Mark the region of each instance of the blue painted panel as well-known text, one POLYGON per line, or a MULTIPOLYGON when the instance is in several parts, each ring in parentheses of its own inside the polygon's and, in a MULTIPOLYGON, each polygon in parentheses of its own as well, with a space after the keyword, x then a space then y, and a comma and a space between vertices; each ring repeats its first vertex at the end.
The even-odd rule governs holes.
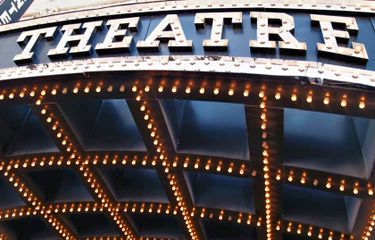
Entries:
POLYGON ((289 185, 283 185, 283 215, 285 220, 294 221, 328 228, 347 233, 351 232, 359 210, 361 203, 360 199, 312 189, 308 189, 289 185))
POLYGON ((168 127, 173 136, 177 152, 184 153, 199 154, 222 157, 249 160, 248 140, 246 123, 244 105, 240 104, 224 103, 200 101, 161 100, 168 124, 168 127))
POLYGON ((185 175, 191 195, 195 205, 203 207, 212 207, 214 208, 231 210, 241 212, 255 213, 253 189, 253 181, 250 179, 245 179, 241 178, 224 176, 212 174, 187 172, 185 175))
POLYGON ((350 116, 299 110, 285 109, 284 127, 285 151, 285 157, 284 161, 286 165, 330 172, 362 178, 368 178, 374 161, 374 155, 371 155, 375 146, 374 127, 375 120, 356 118, 350 116))

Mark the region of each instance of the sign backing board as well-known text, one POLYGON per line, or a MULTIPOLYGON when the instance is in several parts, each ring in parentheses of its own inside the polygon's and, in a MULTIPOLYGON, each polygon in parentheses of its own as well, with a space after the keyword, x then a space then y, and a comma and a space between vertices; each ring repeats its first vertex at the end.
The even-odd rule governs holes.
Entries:
POLYGON ((12 23, 19 21, 19 20, 33 1, 34 0, 1 0, 0 3, 0 25, 2 25, 12 23))

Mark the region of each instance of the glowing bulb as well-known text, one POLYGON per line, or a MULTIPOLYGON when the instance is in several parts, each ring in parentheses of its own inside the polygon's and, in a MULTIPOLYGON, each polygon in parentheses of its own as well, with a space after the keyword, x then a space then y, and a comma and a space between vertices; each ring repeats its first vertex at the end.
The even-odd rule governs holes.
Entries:
POLYGON ((312 101, 312 95, 308 95, 306 99, 306 102, 311 103, 312 101))
POLYGON ((245 90, 243 93, 244 98, 245 97, 248 97, 249 95, 249 90, 245 90))
POLYGON ((326 106, 327 105, 330 103, 330 100, 328 96, 325 96, 323 102, 326 106))
POLYGON ((342 192, 345 190, 345 180, 342 180, 340 184, 339 190, 342 192))
POLYGON ((331 179, 328 179, 327 183, 326 184, 326 188, 329 189, 331 188, 331 179))
POLYGON ((353 189, 353 192, 356 196, 359 192, 358 186, 359 186, 358 182, 356 182, 353 189))
POLYGON ((347 100, 345 95, 344 95, 341 101, 341 107, 346 107, 347 105, 347 100))
POLYGON ((275 97, 275 99, 279 100, 281 97, 281 93, 280 92, 276 92, 275 97))
POLYGON ((359 104, 359 108, 362 109, 366 108, 365 107, 365 101, 364 97, 361 97, 359 104))
POLYGON ((264 91, 260 91, 258 96, 261 98, 263 98, 265 94, 264 91))
POLYGON ((370 184, 368 186, 368 193, 371 197, 374 193, 373 190, 370 184))

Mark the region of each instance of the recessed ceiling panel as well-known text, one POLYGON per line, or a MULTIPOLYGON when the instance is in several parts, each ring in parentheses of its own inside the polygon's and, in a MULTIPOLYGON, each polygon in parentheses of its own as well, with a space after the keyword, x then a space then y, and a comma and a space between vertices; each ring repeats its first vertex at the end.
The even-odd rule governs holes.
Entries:
POLYGON ((110 190, 115 197, 119 201, 132 201, 155 202, 160 202, 167 203, 168 199, 164 189, 157 174, 156 170, 152 169, 144 169, 128 168, 102 168, 99 170, 104 180, 108 185, 110 190))
POLYGON ((20 104, 12 105, 8 105, 0 104, 0 144, 4 155, 10 155, 12 156, 30 154, 59 152, 59 151, 55 144, 53 139, 47 131, 29 105, 20 104))
POLYGON ((127 103, 124 99, 108 99, 102 100, 92 99, 90 100, 86 99, 84 100, 63 102, 59 104, 65 116, 77 135, 81 143, 86 150, 105 151, 145 151, 144 143, 129 109, 127 103))
POLYGON ((48 170, 28 170, 24 172, 26 178, 29 179, 33 186, 43 197, 46 202, 54 202, 52 203, 67 202, 94 201, 94 200, 86 186, 78 175, 74 171, 73 169, 50 169, 48 170))
POLYGON ((311 169, 363 178, 368 178, 374 162, 375 148, 375 120, 354 117, 341 115, 299 110, 285 109, 284 127, 285 151, 285 165, 311 169))
POLYGON ((224 176, 213 174, 188 172, 185 175, 191 195, 196 206, 207 207, 237 211, 242 212, 254 213, 253 183, 251 179, 247 179, 235 177, 224 176))
POLYGON ((179 100, 161 100, 160 102, 177 152, 183 153, 200 154, 214 156, 240 159, 249 160, 249 153, 247 131, 245 116, 244 105, 238 104, 215 102, 179 100))
POLYGON ((241 240, 256 240, 257 238, 257 234, 255 229, 247 225, 240 225, 233 222, 227 223, 229 222, 223 222, 211 220, 212 221, 202 221, 202 225, 204 226, 206 239, 209 240, 234 240, 232 239, 241 240))
POLYGON ((88 237, 102 236, 115 237, 119 237, 120 234, 115 224, 109 216, 104 213, 83 213, 81 214, 67 214, 63 216, 64 221, 69 225, 77 236, 81 238, 88 237))
POLYGON ((283 194, 283 213, 284 219, 327 228, 346 233, 350 233, 352 231, 361 203, 361 199, 313 189, 309 189, 288 185, 284 185, 282 190, 283 194))
POLYGON ((130 214, 130 218, 134 225, 137 231, 141 237, 149 237, 154 238, 154 237, 174 239, 183 239, 183 233, 180 225, 176 216, 172 215, 152 215, 130 214))

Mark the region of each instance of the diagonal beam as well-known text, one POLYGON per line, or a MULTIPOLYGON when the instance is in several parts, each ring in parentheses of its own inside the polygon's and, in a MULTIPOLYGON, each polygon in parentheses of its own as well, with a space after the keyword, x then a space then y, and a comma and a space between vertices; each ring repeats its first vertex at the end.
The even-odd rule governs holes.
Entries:
MULTIPOLYGON (((193 208, 194 204, 187 187, 187 184, 183 175, 183 172, 174 167, 170 156, 175 156, 175 151, 173 146, 172 139, 170 135, 159 103, 156 99, 148 100, 144 94, 143 90, 140 90, 136 101, 128 101, 128 104, 134 118, 143 138, 148 151, 150 154, 155 155, 158 162, 157 172, 166 192, 170 202, 173 205, 177 205, 182 216, 180 219, 184 227, 188 239, 197 239, 204 240, 205 236, 202 227, 197 219, 191 216, 193 214, 188 210, 193 208)), ((146 86, 145 90, 150 88, 150 86, 146 86)))
POLYGON ((21 178, 12 167, 6 166, 5 168, 1 168, 0 171, 7 180, 17 191, 22 199, 26 202, 29 207, 35 208, 34 215, 38 215, 45 219, 48 224, 52 226, 55 231, 64 239, 68 240, 72 240, 77 239, 73 232, 64 222, 60 220, 58 216, 50 211, 47 210, 40 196, 37 195, 31 188, 24 179, 21 178))
POLYGON ((8 238, 7 234, 3 231, 2 230, 0 227, 0 240, 8 240, 8 238))
POLYGON ((46 126, 46 128, 54 138, 56 144, 63 154, 66 154, 67 158, 67 164, 78 171, 89 189, 97 201, 104 204, 106 211, 109 215, 120 231, 128 240, 139 239, 135 231, 127 218, 122 216, 118 211, 116 202, 110 192, 107 188, 103 181, 90 166, 88 166, 82 158, 83 149, 80 145, 78 140, 73 131, 63 116, 57 105, 51 104, 44 104, 34 108, 34 110, 43 121, 42 121, 46 126))

